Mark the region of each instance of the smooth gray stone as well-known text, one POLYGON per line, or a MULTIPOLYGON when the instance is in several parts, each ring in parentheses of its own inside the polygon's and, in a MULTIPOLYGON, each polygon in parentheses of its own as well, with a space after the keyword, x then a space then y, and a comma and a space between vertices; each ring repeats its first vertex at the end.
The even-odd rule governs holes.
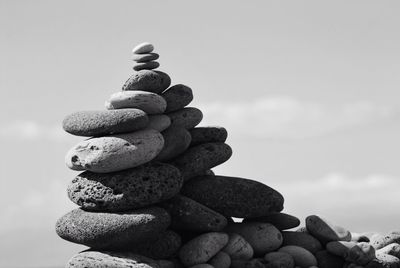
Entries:
POLYGON ((331 241, 351 241, 351 233, 345 228, 336 225, 316 215, 311 215, 306 218, 306 227, 308 232, 316 238, 324 245, 331 241))
POLYGON ((178 193, 182 186, 183 180, 178 169, 171 165, 154 162, 153 163, 122 171, 110 173, 95 173, 87 171, 80 174, 74 179, 68 187, 68 196, 72 201, 86 210, 93 211, 107 211, 114 212, 134 209, 150 205, 170 199, 178 193))
POLYGON ((296 232, 292 231, 284 231, 283 233, 282 231, 283 239, 283 246, 289 245, 293 245, 302 247, 314 254, 319 251, 323 249, 322 245, 321 244, 316 238, 311 235, 307 233, 296 232))
POLYGON ((134 61, 139 63, 141 62, 145 62, 157 60, 159 58, 159 54, 155 53, 148 53, 146 54, 133 54, 132 59, 134 61))
POLYGON ((343 267, 343 266, 345 262, 343 258, 334 255, 330 253, 326 250, 322 250, 315 253, 316 260, 317 258, 318 266, 320 268, 334 268, 343 267))
POLYGON ((141 70, 135 72, 125 83, 122 88, 123 91, 130 90, 137 90, 153 92, 159 94, 163 92, 171 84, 171 80, 169 76, 165 73, 160 71, 146 70, 141 70))
POLYGON ((149 207, 121 213, 113 213, 91 212, 85 211, 79 208, 71 211, 59 219, 56 224, 56 231, 59 236, 64 239, 71 242, 84 245, 96 249, 116 249, 131 248, 145 242, 154 241, 159 235, 165 231, 170 224, 170 217, 166 210, 158 207, 149 207))
POLYGON ((151 92, 135 90, 136 91, 123 91, 117 92, 111 95, 109 99, 106 103, 106 108, 110 110, 115 109, 134 108, 144 111, 147 115, 156 114, 160 114, 164 112, 166 108, 166 102, 163 97, 157 94, 151 92))
POLYGON ((185 128, 181 127, 176 127, 172 126, 167 129, 161 133, 164 139, 164 146, 160 153, 156 156, 155 160, 160 161, 167 161, 172 159, 183 153, 190 145, 191 138, 190 134, 185 128))
POLYGON ((244 219, 244 222, 250 222, 254 221, 259 222, 264 222, 273 224, 274 226, 280 230, 285 230, 294 228, 300 225, 300 220, 296 217, 288 214, 277 212, 272 212, 274 213, 269 213, 263 216, 255 218, 248 218, 244 219))
POLYGON ((171 228, 179 230, 185 230, 199 232, 221 231, 227 224, 227 220, 224 216, 217 212, 187 197, 180 195, 178 195, 161 205, 163 207, 168 211, 171 216, 171 228))
POLYGON ((204 172, 204 170, 210 169, 225 162, 231 157, 232 153, 232 149, 227 144, 223 143, 205 143, 190 148, 169 163, 175 166, 180 170, 183 177, 185 181, 200 174, 204 172))
POLYGON ((66 268, 161 268, 161 267, 158 261, 150 259, 150 258, 136 254, 128 252, 119 252, 101 251, 103 252, 89 250, 79 253, 75 255, 70 259, 66 265, 66 268))
POLYGON ((121 109, 117 110, 110 110, 88 111, 81 111, 73 113, 65 117, 62 124, 65 131, 71 134, 79 136, 99 136, 111 134, 124 133, 131 132, 145 128, 149 121, 146 113, 138 109, 121 109))
POLYGON ((144 42, 139 44, 132 49, 132 53, 135 54, 144 54, 151 53, 154 49, 154 45, 148 42, 144 42))
POLYGON ((182 109, 189 104, 193 99, 193 93, 190 87, 186 86, 182 84, 178 84, 169 88, 160 95, 166 100, 167 104, 166 112, 170 112, 175 111, 182 109))
POLYGON ((151 129, 157 130, 157 131, 161 132, 165 130, 171 125, 171 121, 169 117, 166 115, 162 114, 159 114, 155 115, 149 115, 149 123, 146 128, 151 129))
POLYGON ((213 127, 209 126, 207 127, 197 127, 190 130, 191 138, 192 136, 191 146, 197 145, 202 143, 215 142, 225 142, 227 138, 227 132, 225 128, 221 127, 213 127))
POLYGON ((187 129, 191 129, 198 125, 201 121, 203 117, 203 116, 202 112, 198 109, 193 107, 187 107, 180 110, 179 110, 166 114, 170 117, 171 121, 171 126, 178 126, 183 127, 187 129))
POLYGON ((160 66, 159 62, 155 61, 149 61, 147 62, 137 63, 133 66, 133 70, 137 71, 144 70, 152 70, 158 68, 160 66))
POLYGON ((242 218, 251 217, 257 217, 269 212, 280 212, 283 208, 284 198, 280 193, 268 186, 256 181, 242 178, 221 176, 200 176, 187 181, 181 189, 182 194, 220 213, 225 216, 242 218))

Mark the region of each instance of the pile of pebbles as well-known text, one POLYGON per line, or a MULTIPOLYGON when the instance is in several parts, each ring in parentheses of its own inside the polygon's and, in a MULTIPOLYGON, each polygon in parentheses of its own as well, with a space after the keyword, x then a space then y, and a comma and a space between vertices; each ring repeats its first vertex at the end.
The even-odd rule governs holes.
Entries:
POLYGON ((304 227, 298 228, 300 220, 294 216, 282 212, 284 199, 279 192, 257 181, 243 178, 215 175, 211 169, 227 161, 232 156, 232 149, 226 144, 227 132, 223 127, 197 127, 203 116, 199 108, 187 107, 193 99, 192 89, 182 84, 171 85, 171 79, 165 72, 157 71, 159 55, 153 52, 154 46, 149 43, 143 43, 133 48, 134 72, 122 87, 122 91, 112 94, 105 104, 106 109, 97 111, 81 111, 68 115, 63 122, 63 128, 68 133, 89 138, 70 149, 65 158, 67 166, 73 170, 83 171, 72 180, 67 189, 69 199, 80 207, 59 218, 56 224, 56 232, 63 239, 90 247, 71 258, 65 267, 162 268, 188 267, 205 268, 272 268, 317 267, 322 268, 399 267, 400 249, 400 231, 383 235, 371 233, 357 234, 315 215, 306 218, 304 227))

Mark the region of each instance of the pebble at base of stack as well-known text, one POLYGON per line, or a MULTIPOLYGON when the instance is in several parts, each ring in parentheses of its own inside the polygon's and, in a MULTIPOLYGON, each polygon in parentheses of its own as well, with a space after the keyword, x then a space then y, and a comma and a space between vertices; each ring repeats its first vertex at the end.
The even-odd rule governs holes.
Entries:
POLYGON ((148 42, 137 45, 132 51, 133 73, 118 92, 114 92, 105 103, 105 109, 97 111, 81 111, 70 114, 63 120, 63 128, 70 134, 89 138, 79 143, 69 150, 65 158, 66 165, 73 170, 83 171, 72 180, 67 189, 68 198, 80 207, 65 214, 56 223, 56 233, 65 240, 87 246, 88 249, 77 254, 68 261, 66 268, 219 268, 376 268, 400 268, 400 232, 392 232, 388 234, 354 233, 317 215, 308 216, 305 220, 305 226, 298 228, 300 221, 297 217, 283 212, 284 199, 281 193, 258 181, 244 178, 215 175, 211 169, 230 159, 233 150, 226 142, 228 133, 225 128, 216 126, 197 126, 203 119, 203 112, 195 107, 186 107, 193 101, 193 89, 183 84, 171 85, 171 78, 167 73, 159 71, 159 54, 154 52, 154 45, 148 42), (233 217, 244 219, 234 223, 233 217))

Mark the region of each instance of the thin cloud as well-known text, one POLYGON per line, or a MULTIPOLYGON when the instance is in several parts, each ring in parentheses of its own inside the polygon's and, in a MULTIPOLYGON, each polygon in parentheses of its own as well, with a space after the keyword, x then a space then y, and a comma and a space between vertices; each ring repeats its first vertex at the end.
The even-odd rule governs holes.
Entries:
POLYGON ((24 120, 20 120, 4 124, 0 131, 0 136, 2 139, 23 140, 30 141, 39 140, 63 141, 67 140, 68 135, 63 131, 61 125, 46 125, 33 121, 24 120))
POLYGON ((204 119, 202 124, 221 125, 225 126, 230 132, 246 136, 275 139, 300 139, 320 136, 335 131, 355 126, 363 125, 392 118, 397 115, 395 110, 389 106, 379 105, 366 101, 362 101, 339 105, 327 105, 312 102, 302 101, 289 97, 265 97, 254 101, 242 102, 217 102, 201 105, 200 106, 204 114, 204 119))

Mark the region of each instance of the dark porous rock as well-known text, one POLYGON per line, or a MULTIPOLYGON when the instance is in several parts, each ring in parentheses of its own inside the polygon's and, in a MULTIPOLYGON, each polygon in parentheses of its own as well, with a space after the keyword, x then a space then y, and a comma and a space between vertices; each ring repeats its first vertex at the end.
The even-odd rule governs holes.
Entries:
POLYGON ((319 240, 323 245, 331 241, 351 241, 351 233, 346 229, 340 226, 335 225, 320 217, 316 215, 311 215, 306 218, 306 227, 309 233, 319 240))
POLYGON ((150 70, 158 68, 160 66, 159 62, 155 61, 150 61, 146 62, 138 63, 133 66, 133 70, 137 71, 144 70, 150 70))
POLYGON ((297 217, 283 213, 275 212, 274 213, 270 213, 261 217, 253 218, 248 218, 244 219, 244 222, 252 222, 250 221, 263 222, 270 223, 280 230, 285 230, 289 229, 294 228, 300 225, 300 221, 297 217))
POLYGON ((142 110, 136 109, 121 109, 117 110, 86 111, 75 112, 65 117, 62 124, 65 131, 71 134, 79 136, 99 136, 111 134, 131 132, 145 128, 148 123, 148 117, 142 110))
POLYGON ((200 232, 221 231, 227 224, 227 220, 224 216, 201 204, 191 199, 181 195, 178 195, 161 205, 163 207, 168 211, 171 216, 172 221, 171 228, 181 230, 186 230, 200 232))
POLYGON ((192 136, 191 146, 192 146, 204 143, 215 142, 225 142, 227 138, 227 132, 225 128, 221 127, 213 127, 209 126, 211 127, 197 127, 190 130, 191 138, 192 136))
POLYGON ((185 181, 200 174, 205 170, 210 169, 225 162, 230 158, 232 154, 232 150, 228 144, 222 143, 205 143, 190 148, 176 158, 171 161, 170 163, 177 167, 181 172, 182 176, 185 181))
POLYGON ((160 153, 156 156, 155 160, 162 161, 167 161, 172 159, 176 157, 185 151, 190 145, 191 137, 189 133, 185 128, 181 127, 176 127, 172 126, 167 129, 161 133, 164 139, 164 146, 160 153))
POLYGON ((188 108, 183 108, 183 109, 168 113, 167 115, 170 117, 172 126, 178 126, 183 127, 187 129, 191 129, 198 125, 201 121, 203 117, 203 116, 202 112, 198 109, 193 107, 186 107, 188 108))
POLYGON ((146 70, 141 70, 134 73, 125 83, 122 88, 123 91, 128 90, 139 90, 153 92, 159 94, 165 90, 171 84, 171 80, 169 76, 165 73, 160 71, 146 70))
POLYGON ((156 261, 144 256, 128 252, 118 252, 102 251, 104 252, 95 251, 89 250, 91 251, 85 251, 75 255, 67 262, 66 268, 161 268, 160 264, 156 261))
POLYGON ((256 181, 242 178, 221 176, 199 176, 185 183, 181 191, 182 194, 226 216, 242 218, 251 217, 258 217, 264 215, 269 212, 280 212, 283 208, 284 198, 280 193, 268 186, 256 181))
POLYGON ((146 54, 133 54, 132 59, 134 61, 139 63, 142 62, 147 62, 157 60, 159 58, 159 54, 155 53, 148 53, 146 54))
POLYGON ((84 245, 96 249, 116 249, 129 248, 142 243, 157 239, 160 233, 164 232, 170 224, 170 217, 166 210, 158 207, 149 207, 123 213, 111 213, 89 212, 79 208, 71 211, 59 219, 56 224, 56 232, 62 238, 68 241, 84 245))
POLYGON ((171 257, 177 253, 182 243, 180 235, 173 231, 168 230, 160 235, 155 241, 151 241, 144 243, 137 247, 133 247, 132 250, 133 251, 145 256, 156 259, 165 259, 171 257))
POLYGON ((322 250, 315 253, 316 260, 317 258, 318 266, 320 268, 338 268, 343 267, 343 266, 345 262, 343 258, 336 256, 332 254, 325 250, 322 250))
POLYGON ((175 111, 182 109, 190 103, 193 99, 193 94, 191 88, 187 86, 180 84, 178 84, 171 87, 162 93, 161 96, 166 100, 167 104, 166 112, 170 112, 175 111))
POLYGON ((87 171, 80 174, 72 181, 68 188, 68 195, 71 200, 86 210, 93 211, 108 211, 113 212, 134 209, 154 204, 171 198, 177 194, 182 186, 183 180, 178 169, 171 165, 154 162, 153 163, 144 165, 134 168, 112 173, 95 173, 87 171))
POLYGON ((151 129, 146 129, 135 132, 92 138, 80 142, 68 151, 65 158, 66 165, 73 170, 87 170, 98 173, 106 173, 113 172, 136 167, 146 163, 154 159, 162 149, 164 144, 163 136, 158 131, 151 129))
POLYGON ((305 248, 309 251, 314 254, 319 251, 322 250, 322 246, 320 242, 314 237, 311 235, 307 233, 298 232, 284 231, 283 233, 282 231, 283 239, 283 246, 289 245, 293 245, 305 248))

